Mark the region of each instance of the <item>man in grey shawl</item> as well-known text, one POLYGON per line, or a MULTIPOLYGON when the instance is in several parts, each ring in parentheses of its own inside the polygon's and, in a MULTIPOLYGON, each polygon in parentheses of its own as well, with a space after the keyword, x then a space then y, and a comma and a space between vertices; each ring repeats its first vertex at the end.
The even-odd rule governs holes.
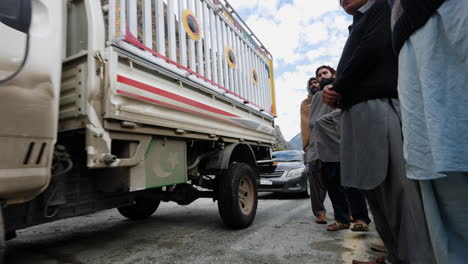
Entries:
MULTIPOLYGON (((348 229, 350 225, 350 213, 356 221, 353 231, 368 231, 367 225, 370 221, 364 196, 360 191, 353 189, 346 189, 341 186, 340 179, 339 150, 339 136, 336 132, 335 125, 339 124, 339 118, 333 108, 323 103, 320 90, 313 98, 309 123, 312 132, 309 142, 309 146, 307 154, 307 159, 312 161, 311 186, 316 186, 312 189, 319 189, 311 199, 314 212, 320 207, 316 204, 321 202, 322 207, 325 196, 325 192, 320 192, 319 187, 324 185, 328 189, 328 193, 334 209, 335 223, 327 227, 327 231, 338 231, 344 229, 348 229), (328 122, 331 113, 332 119, 328 122), (333 117, 338 117, 333 121, 333 117)), ((335 72, 333 68, 323 65, 316 70, 316 75, 322 87, 334 80, 335 72)))
MULTIPOLYGON (((401 128, 397 84, 398 61, 392 50, 390 24, 390 8, 385 0, 341 0, 341 4, 347 13, 353 15, 353 23, 350 29, 350 33, 339 63, 336 80, 333 85, 325 87, 323 94, 324 101, 331 106, 337 106, 343 109, 341 129, 341 154, 342 184, 364 190, 378 231, 388 251, 386 259, 381 258, 367 263, 383 263, 387 261, 394 264, 431 264, 435 262, 424 213, 419 185, 406 177, 402 146, 403 142, 401 128)), ((366 262, 352 261, 357 264, 366 262)))
MULTIPOLYGON (((327 192, 327 183, 323 173, 323 164, 318 158, 316 153, 317 149, 314 145, 314 137, 311 132, 309 135, 308 145, 303 159, 308 163, 309 173, 308 172, 309 178, 311 194, 310 196, 312 209, 313 213, 316 217, 316 223, 321 224, 326 224, 326 210, 324 204, 327 192)), ((313 125, 316 120, 323 115, 332 111, 333 109, 329 106, 323 103, 321 91, 315 91, 311 104, 309 113, 308 127, 309 131, 312 131, 313 125)), ((335 74, 335 70, 332 67, 326 68, 327 73, 326 77, 330 78, 335 74)), ((316 78, 319 82, 323 78, 316 78)), ((324 68, 329 66, 320 66, 324 68)))

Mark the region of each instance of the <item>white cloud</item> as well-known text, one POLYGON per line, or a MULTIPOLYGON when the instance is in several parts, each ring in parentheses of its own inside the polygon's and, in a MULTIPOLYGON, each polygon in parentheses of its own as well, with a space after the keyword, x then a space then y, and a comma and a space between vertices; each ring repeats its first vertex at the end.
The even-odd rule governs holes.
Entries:
POLYGON ((270 0, 266 1, 258 0, 231 0, 230 3, 233 6, 236 11, 246 10, 251 10, 255 13, 259 13, 263 12, 272 13, 276 11, 279 4, 279 0, 270 0))

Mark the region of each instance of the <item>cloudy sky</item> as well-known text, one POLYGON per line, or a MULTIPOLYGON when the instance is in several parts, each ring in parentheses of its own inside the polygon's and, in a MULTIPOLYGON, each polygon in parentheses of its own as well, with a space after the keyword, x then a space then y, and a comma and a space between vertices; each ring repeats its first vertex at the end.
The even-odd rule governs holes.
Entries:
POLYGON ((315 69, 319 66, 325 64, 336 68, 340 55, 348 34, 347 28, 351 23, 351 17, 344 13, 340 7, 339 0, 229 0, 230 3, 273 55, 275 62, 275 80, 278 117, 275 121, 280 127, 287 141, 300 132, 299 117, 299 109, 301 101, 306 97, 307 93, 305 89, 306 83, 309 78, 315 75, 315 69))

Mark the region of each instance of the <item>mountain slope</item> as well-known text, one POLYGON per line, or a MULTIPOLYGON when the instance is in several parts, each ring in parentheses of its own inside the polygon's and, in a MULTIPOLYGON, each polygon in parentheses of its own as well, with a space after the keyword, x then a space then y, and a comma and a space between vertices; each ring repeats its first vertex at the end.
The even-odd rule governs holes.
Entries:
POLYGON ((289 145, 287 141, 283 138, 285 137, 283 136, 279 126, 275 125, 275 129, 276 145, 276 150, 281 150, 292 149, 289 145))
POLYGON ((301 133, 299 133, 291 139, 288 143, 291 148, 297 150, 303 150, 302 142, 302 138, 301 133))

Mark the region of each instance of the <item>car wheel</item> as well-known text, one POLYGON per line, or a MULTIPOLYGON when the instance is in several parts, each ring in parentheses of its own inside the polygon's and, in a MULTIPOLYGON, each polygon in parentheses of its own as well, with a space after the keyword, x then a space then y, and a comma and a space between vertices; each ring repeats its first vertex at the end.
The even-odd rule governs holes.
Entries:
POLYGON ((141 220, 151 216, 155 212, 159 206, 161 200, 144 197, 136 197, 134 204, 118 208, 119 213, 123 216, 131 220, 141 220))
POLYGON ((305 191, 301 192, 300 195, 301 198, 309 198, 310 196, 310 182, 309 177, 306 177, 305 191))
POLYGON ((241 229, 249 227, 255 218, 258 201, 258 196, 254 170, 247 164, 243 163, 232 163, 229 168, 218 180, 218 209, 222 220, 225 226, 232 229, 241 229))

